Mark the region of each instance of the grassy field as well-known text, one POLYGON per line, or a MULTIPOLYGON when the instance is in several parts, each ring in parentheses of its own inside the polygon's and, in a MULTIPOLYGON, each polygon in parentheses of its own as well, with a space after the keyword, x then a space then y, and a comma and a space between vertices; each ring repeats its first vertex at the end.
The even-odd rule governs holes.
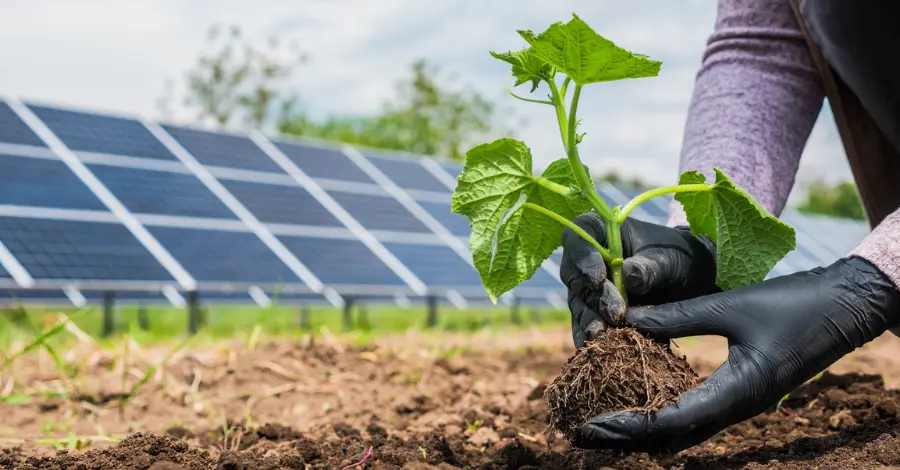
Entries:
MULTIPOLYGON (((425 306, 368 305, 353 310, 354 325, 349 330, 343 323, 342 312, 334 307, 322 305, 309 307, 309 328, 302 328, 299 307, 276 306, 266 307, 227 305, 203 305, 204 321, 196 340, 202 342, 241 338, 246 338, 251 334, 288 337, 321 332, 343 333, 355 342, 364 344, 380 334, 406 331, 411 329, 425 330, 427 314, 425 306)), ((82 309, 34 306, 7 307, 0 311, 0 350, 9 351, 22 342, 29 340, 59 321, 60 313, 67 315, 78 328, 94 339, 101 340, 103 328, 102 308, 98 306, 82 309)), ((519 321, 515 322, 510 308, 498 306, 473 308, 461 311, 451 307, 443 307, 439 311, 437 331, 468 332, 533 325, 566 325, 570 321, 568 312, 544 308, 520 307, 519 321)), ((140 327, 138 305, 118 305, 114 315, 116 333, 106 340, 114 342, 125 333, 140 343, 169 342, 187 336, 187 310, 161 306, 146 306, 146 330, 140 327)), ((58 345, 72 339, 72 335, 58 334, 47 338, 49 344, 58 345)))

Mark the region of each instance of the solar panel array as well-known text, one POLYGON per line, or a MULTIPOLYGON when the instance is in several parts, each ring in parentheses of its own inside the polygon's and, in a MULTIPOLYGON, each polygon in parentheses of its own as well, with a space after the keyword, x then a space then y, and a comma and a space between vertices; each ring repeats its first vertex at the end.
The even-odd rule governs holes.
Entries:
MULTIPOLYGON (((120 116, 0 100, 0 209, 0 299, 88 302, 101 299, 104 291, 114 290, 121 299, 178 303, 186 291, 198 291, 206 299, 225 301, 259 301, 260 295, 288 301, 339 303, 342 296, 388 301, 416 302, 432 295, 459 306, 488 300, 466 245, 470 231, 467 219, 450 211, 450 199, 461 165, 425 157, 412 158, 347 146, 202 130, 120 116)), ((797 228, 799 246, 771 272, 778 275, 826 264, 848 252, 867 233, 865 224, 786 213, 783 218, 797 228)), ((509 298, 564 306, 565 291, 557 276, 561 255, 557 251, 537 274, 517 288, 509 298)), ((635 210, 633 217, 664 224, 669 200, 657 198, 635 210)), ((623 204, 637 193, 630 189, 600 183, 598 189, 612 204, 623 204)))

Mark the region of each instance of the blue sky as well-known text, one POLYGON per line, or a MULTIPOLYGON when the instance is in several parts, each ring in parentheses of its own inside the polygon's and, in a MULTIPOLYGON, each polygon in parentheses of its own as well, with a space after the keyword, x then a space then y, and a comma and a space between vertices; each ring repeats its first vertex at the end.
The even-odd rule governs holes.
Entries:
MULTIPOLYGON (((488 55, 487 51, 513 49, 523 46, 516 29, 543 30, 549 23, 568 20, 574 11, 605 36, 627 48, 664 62, 660 77, 596 85, 586 88, 579 107, 587 134, 581 150, 585 161, 596 173, 611 169, 659 184, 675 181, 682 131, 696 70, 715 19, 715 0, 550 1, 546 0, 377 0, 219 1, 133 0, 127 2, 108 0, 5 0, 0 25, 0 93, 27 99, 158 117, 156 105, 166 79, 179 79, 203 48, 207 28, 214 23, 239 23, 249 38, 263 43, 271 35, 297 40, 310 59, 288 86, 299 93, 312 115, 372 113, 392 93, 393 83, 407 73, 410 64, 418 57, 428 57, 519 116, 526 117, 529 125, 518 134, 533 150, 537 167, 561 157, 558 133, 550 108, 522 103, 505 95, 504 84, 508 68, 488 55)), ((849 171, 827 107, 819 120, 804 154, 799 185, 821 176, 830 180, 849 179, 849 171)), ((189 117, 181 110, 176 110, 176 121, 189 117)))

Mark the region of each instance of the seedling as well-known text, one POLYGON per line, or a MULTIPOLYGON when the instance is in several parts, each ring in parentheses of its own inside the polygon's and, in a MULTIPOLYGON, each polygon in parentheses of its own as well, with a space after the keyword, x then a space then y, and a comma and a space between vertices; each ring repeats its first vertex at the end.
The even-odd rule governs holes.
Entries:
POLYGON ((578 104, 585 85, 610 81, 658 76, 662 63, 628 51, 599 35, 575 14, 569 23, 555 23, 540 35, 523 29, 517 32, 529 45, 521 50, 501 53, 491 52, 492 56, 510 64, 516 87, 528 83, 532 94, 543 84, 549 88, 548 99, 531 99, 508 92, 520 100, 551 107, 555 113, 566 158, 552 162, 539 177, 532 173, 532 153, 525 143, 506 137, 469 150, 453 196, 452 212, 468 216, 472 230, 470 241, 475 266, 492 301, 531 277, 541 265, 560 245, 564 227, 568 227, 595 247, 609 266, 613 283, 627 301, 622 271, 623 257, 621 226, 636 207, 654 197, 670 193, 684 208, 693 234, 709 236, 717 245, 717 283, 723 290, 760 282, 782 257, 795 248, 795 231, 769 213, 719 169, 715 169, 715 180, 709 183, 699 171, 689 171, 682 174, 678 185, 661 187, 643 192, 624 205, 611 207, 598 193, 579 155, 579 145, 586 135, 579 132, 578 104), (602 244, 571 221, 591 209, 606 222, 607 240, 602 244))
MULTIPOLYGON (((606 263, 615 288, 628 303, 623 274, 624 257, 621 228, 635 208, 654 197, 670 193, 684 208, 692 234, 709 236, 717 246, 716 284, 724 290, 760 282, 781 258, 795 248, 795 231, 772 215, 716 167, 712 183, 699 171, 683 172, 677 185, 656 188, 643 192, 624 205, 611 207, 598 193, 578 153, 585 134, 579 131, 578 105, 584 85, 626 79, 658 76, 662 62, 625 50, 597 33, 576 15, 567 23, 555 23, 541 34, 518 30, 529 46, 517 51, 490 54, 511 65, 516 87, 528 83, 532 94, 543 84, 550 90, 547 99, 526 98, 508 90, 515 98, 554 109, 566 158, 552 162, 539 177, 533 174, 531 150, 522 142, 507 137, 469 149, 453 198, 452 212, 468 216, 472 230, 470 241, 474 264, 492 301, 529 279, 560 245, 566 226, 593 246, 606 263), (592 210, 605 222, 607 239, 600 242, 572 222, 578 215, 592 210)), ((551 427, 571 440, 578 438, 583 422, 599 413, 629 410, 649 413, 674 402, 676 397, 696 384, 696 375, 684 359, 675 356, 667 347, 645 338, 631 328, 609 329, 579 349, 545 390, 551 427)))

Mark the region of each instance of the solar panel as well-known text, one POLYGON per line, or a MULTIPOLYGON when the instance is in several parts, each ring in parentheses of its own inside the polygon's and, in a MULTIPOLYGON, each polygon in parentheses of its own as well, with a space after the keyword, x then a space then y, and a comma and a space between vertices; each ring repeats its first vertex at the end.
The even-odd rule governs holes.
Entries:
POLYGON ((242 136, 217 133, 167 125, 161 126, 190 153, 200 162, 206 165, 276 173, 284 173, 280 167, 254 143, 249 138, 242 136))
POLYGON ((27 106, 60 138, 64 144, 72 150, 166 160, 178 160, 137 120, 32 105, 27 106))
POLYGON ((265 223, 278 223, 336 227, 343 225, 305 189, 298 186, 286 186, 240 181, 220 179, 221 183, 249 210, 261 221, 265 223))
POLYGON ((46 147, 46 145, 18 116, 7 103, 0 101, 0 142, 6 143, 46 147))
POLYGON ((387 196, 368 195, 335 191, 329 191, 330 195, 340 204, 358 221, 366 228, 370 230, 380 230, 431 233, 428 228, 396 200, 387 196))
POLYGON ((323 178, 371 184, 376 184, 373 180, 340 150, 324 148, 298 143, 279 141, 274 141, 277 148, 307 175, 313 178, 323 178))
POLYGON ((423 282, 430 287, 448 287, 455 286, 480 287, 482 283, 477 271, 454 251, 445 245, 429 245, 405 243, 385 242, 384 246, 390 251, 423 282))
POLYGON ((301 283, 297 277, 255 234, 244 232, 235 232, 167 227, 148 227, 151 233, 180 263, 198 282, 294 283, 301 283))
POLYGON ((133 213, 235 219, 235 215, 193 174, 187 174, 112 166, 96 164, 92 164, 88 167, 114 195, 133 213))
POLYGON ((5 278, 7 279, 11 277, 4 267, 1 264, 0 267, 0 278, 5 278))
POLYGON ((24 302, 44 301, 56 303, 69 303, 68 297, 60 290, 32 289, 0 289, 0 303, 9 304, 24 302))
POLYGON ((170 275, 124 226, 110 223, 37 219, 13 217, 0 217, 0 239, 30 274, 36 279, 109 280, 172 281, 170 275))
POLYGON ((448 203, 431 202, 423 201, 417 201, 419 205, 437 220, 454 235, 468 237, 471 233, 471 229, 468 218, 462 215, 451 212, 451 205, 448 199, 448 203))
MULTIPOLYGON (((168 302, 165 296, 159 291, 115 291, 115 301, 118 303, 125 303, 146 301, 151 302, 168 302)), ((106 291, 81 290, 81 293, 88 302, 92 303, 103 302, 106 291)))
POLYGON ((277 238, 324 283, 344 285, 378 285, 401 286, 406 284, 371 251, 361 242, 354 240, 346 240, 315 237, 287 236, 282 235, 277 238))
POLYGON ((565 288, 564 287, 560 280, 543 268, 539 268, 533 276, 529 279, 520 284, 519 288, 528 289, 544 289, 542 290, 553 289, 557 290, 565 288))
POLYGON ((107 210, 103 204, 62 161, 39 158, 14 156, 0 153, 0 204, 93 210, 107 210))
POLYGON ((449 193, 451 191, 447 187, 424 167, 419 161, 408 158, 404 160, 393 158, 377 157, 368 152, 369 161, 372 163, 398 186, 405 189, 436 191, 449 193))
POLYGON ((462 165, 451 163, 444 163, 440 165, 454 178, 457 178, 462 171, 463 167, 462 165))

